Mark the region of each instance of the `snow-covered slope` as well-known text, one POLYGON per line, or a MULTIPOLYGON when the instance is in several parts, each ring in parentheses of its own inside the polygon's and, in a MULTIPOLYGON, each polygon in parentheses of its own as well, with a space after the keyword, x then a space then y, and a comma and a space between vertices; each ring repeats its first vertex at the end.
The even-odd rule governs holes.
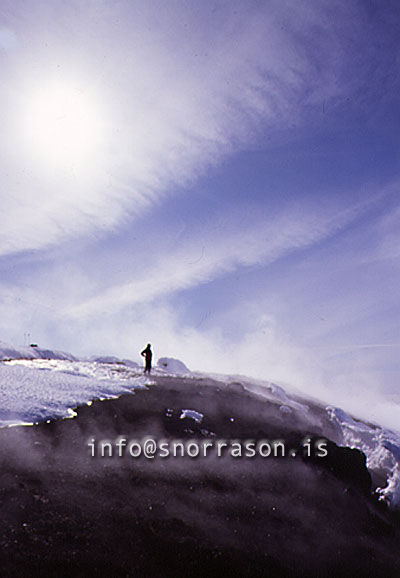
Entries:
POLYGON ((0 360, 19 359, 48 359, 73 360, 77 359, 73 355, 63 352, 45 349, 35 346, 14 346, 6 342, 0 341, 0 360))
MULTIPOLYGON (((49 351, 49 359, 44 359, 46 351, 27 347, 16 348, 0 342, 0 355, 5 361, 0 362, 0 426, 29 424, 58 417, 74 417, 73 408, 100 399, 115 397, 153 383, 162 375, 190 376, 193 385, 199 377, 204 384, 204 376, 191 374, 183 362, 169 358, 161 358, 151 378, 143 376, 142 369, 134 362, 124 362, 116 358, 97 358, 97 361, 77 361, 72 355, 49 351)), ((309 427, 317 426, 329 438, 337 444, 362 450, 367 457, 367 466, 376 479, 382 479, 382 486, 377 492, 392 505, 400 507, 400 434, 355 418, 339 408, 317 404, 310 400, 289 394, 281 387, 268 382, 259 382, 241 377, 237 386, 258 395, 261 403, 273 402, 279 408, 276 420, 284 422, 299 418, 309 427)), ((237 382, 232 377, 212 376, 219 384, 237 382)))
POLYGON ((119 364, 114 364, 84 361, 77 361, 50 359, 14 359, 0 363, 0 426, 29 424, 56 417, 73 417, 72 409, 96 399, 102 399, 116 397, 137 388, 143 388, 148 380, 141 373, 119 364))

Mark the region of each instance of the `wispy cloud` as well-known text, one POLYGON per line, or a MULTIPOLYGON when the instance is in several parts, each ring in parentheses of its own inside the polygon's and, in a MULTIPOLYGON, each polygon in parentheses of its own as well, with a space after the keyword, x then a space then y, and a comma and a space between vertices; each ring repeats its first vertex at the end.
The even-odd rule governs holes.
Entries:
POLYGON ((270 216, 266 218, 257 217, 250 224, 241 222, 236 218, 225 224, 224 231, 217 231, 211 225, 209 235, 204 232, 197 240, 192 240, 182 248, 170 254, 163 252, 147 270, 134 273, 130 281, 100 292, 94 297, 84 301, 66 310, 67 314, 77 318, 96 315, 103 313, 113 314, 128 306, 149 302, 157 298, 168 297, 175 292, 188 289, 205 283, 241 268, 272 263, 291 252, 311 246, 328 237, 347 225, 365 209, 364 204, 340 210, 332 214, 330 210, 325 210, 295 206, 279 215, 270 216))
POLYGON ((313 3, 305 10, 299 10, 296 5, 247 3, 233 10, 230 4, 206 4, 202 7, 172 2, 164 7, 150 3, 60 4, 55 11, 52 5, 28 13, 16 3, 8 15, 15 29, 9 33, 19 38, 18 49, 9 58, 0 76, 4 89, 0 103, 6 120, 0 143, 2 178, 2 201, 0 255, 30 249, 42 249, 69 239, 112 230, 173 192, 175 188, 196 178, 212 165, 256 138, 261 123, 266 131, 284 130, 293 122, 300 122, 307 108, 342 94, 347 89, 337 81, 343 71, 343 46, 348 40, 348 32, 337 33, 343 23, 329 21, 329 3, 313 3), (56 166, 37 156, 34 144, 27 139, 26 126, 30 121, 31 101, 36 91, 54 81, 70 85, 85 94, 97 118, 100 135, 83 163, 68 159, 56 166), (322 64, 318 47, 336 55, 322 64), (43 26, 44 11, 48 12, 43 26))

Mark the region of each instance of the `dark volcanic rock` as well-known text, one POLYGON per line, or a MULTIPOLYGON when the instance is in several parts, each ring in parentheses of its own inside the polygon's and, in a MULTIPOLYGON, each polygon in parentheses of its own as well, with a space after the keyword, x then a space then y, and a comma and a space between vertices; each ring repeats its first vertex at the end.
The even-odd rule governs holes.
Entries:
MULTIPOLYGON (((370 494, 372 485, 371 477, 367 469, 366 462, 366 456, 358 449, 343 447, 339 447, 330 440, 326 440, 326 447, 327 455, 322 458, 312 455, 303 459, 312 461, 315 465, 328 471, 340 480, 342 480, 366 494, 370 494)), ((312 447, 315 447, 317 440, 311 437, 312 447)))
POLYGON ((79 409, 77 418, 0 431, 0 495, 2 510, 0 522, 0 558, 1 576, 114 577, 293 577, 400 577, 399 532, 398 517, 375 501, 370 491, 371 483, 362 452, 339 447, 327 440, 327 457, 304 454, 303 441, 308 438, 312 447, 331 432, 315 425, 318 407, 310 409, 311 419, 301 412, 281 413, 279 404, 261 398, 236 385, 228 386, 217 382, 165 377, 155 379, 158 385, 111 401, 97 402, 79 409), (150 436, 158 441, 179 439, 198 443, 225 440, 283 440, 289 450, 298 450, 295 457, 288 451, 285 457, 234 458, 226 451, 220 458, 213 454, 206 457, 132 458, 126 448, 121 458, 117 456, 115 441, 122 436, 129 442, 150 436), (91 456, 90 441, 110 441, 114 456, 110 457, 91 456), (204 416, 200 422, 190 418, 181 419, 182 409, 192 409, 204 416))

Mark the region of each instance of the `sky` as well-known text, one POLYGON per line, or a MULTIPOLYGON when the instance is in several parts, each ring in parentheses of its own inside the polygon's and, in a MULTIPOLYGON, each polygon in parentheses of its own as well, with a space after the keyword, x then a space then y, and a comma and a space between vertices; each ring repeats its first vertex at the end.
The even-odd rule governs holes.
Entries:
POLYGON ((391 424, 399 422, 400 334, 400 163, 400 38, 400 5, 395 1, 315 0, 171 1, 82 0, 78 2, 2 0, 0 7, 0 339, 18 345, 27 340, 80 355, 108 354, 138 360, 145 343, 152 343, 155 355, 181 358, 191 369, 252 376, 284 383, 334 403, 339 401, 391 424))

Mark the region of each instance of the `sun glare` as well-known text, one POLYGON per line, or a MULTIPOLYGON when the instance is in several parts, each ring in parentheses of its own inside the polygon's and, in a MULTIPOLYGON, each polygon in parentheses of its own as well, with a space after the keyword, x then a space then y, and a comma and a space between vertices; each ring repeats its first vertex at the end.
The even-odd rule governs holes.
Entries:
POLYGON ((89 156, 94 153, 101 137, 101 122, 100 115, 96 113, 94 106, 84 89, 70 85, 55 84, 44 87, 37 91, 32 97, 28 107, 26 125, 30 147, 33 152, 39 155, 45 162, 67 166, 78 166, 86 161, 89 156))

